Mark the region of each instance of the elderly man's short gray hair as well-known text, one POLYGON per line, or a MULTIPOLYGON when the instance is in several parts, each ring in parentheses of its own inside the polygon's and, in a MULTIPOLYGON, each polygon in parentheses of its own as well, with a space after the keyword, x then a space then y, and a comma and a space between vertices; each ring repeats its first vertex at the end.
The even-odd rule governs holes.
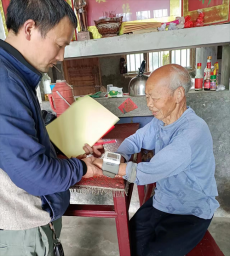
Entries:
POLYGON ((171 74, 171 79, 170 88, 173 92, 174 91, 179 87, 183 87, 185 91, 186 95, 188 93, 191 87, 191 78, 188 71, 185 68, 177 67, 177 65, 172 65, 171 68, 172 69, 171 74))

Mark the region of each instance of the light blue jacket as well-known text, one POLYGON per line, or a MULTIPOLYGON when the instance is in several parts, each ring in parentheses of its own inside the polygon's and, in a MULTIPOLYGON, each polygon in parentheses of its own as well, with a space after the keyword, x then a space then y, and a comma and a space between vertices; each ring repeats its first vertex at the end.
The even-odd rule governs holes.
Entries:
POLYGON ((128 162, 132 154, 140 152, 141 148, 149 150, 155 150, 155 155, 150 162, 142 162, 137 165, 129 162, 126 169, 126 176, 123 177, 129 180, 132 170, 136 166, 136 176, 135 183, 139 185, 151 184, 156 182, 155 194, 153 198, 153 206, 157 209, 171 214, 194 215, 204 219, 210 219, 219 205, 215 197, 218 196, 217 187, 214 175, 215 173, 215 161, 213 151, 213 143, 209 128, 203 119, 197 116, 191 108, 188 108, 180 118, 175 122, 165 127, 163 122, 155 118, 151 122, 124 141, 119 148, 118 151, 128 162))

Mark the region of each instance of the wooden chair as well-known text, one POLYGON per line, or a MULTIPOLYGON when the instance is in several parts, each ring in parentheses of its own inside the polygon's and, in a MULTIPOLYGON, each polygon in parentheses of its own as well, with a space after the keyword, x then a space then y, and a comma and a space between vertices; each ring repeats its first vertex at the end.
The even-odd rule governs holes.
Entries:
MULTIPOLYGON (((223 252, 220 249, 213 238, 209 232, 210 231, 207 231, 201 242, 190 252, 185 256, 224 256, 223 252)), ((153 192, 154 187, 155 189, 155 184, 156 183, 145 186, 138 186, 138 190, 140 202, 140 206, 141 206, 149 199, 153 192)))
MULTIPOLYGON (((100 192, 103 191, 110 191, 113 196, 114 205, 87 205, 71 204, 67 210, 65 216, 98 217, 109 218, 115 218, 120 255, 121 256, 131 256, 130 252, 129 229, 129 216, 128 212, 133 189, 133 184, 129 184, 128 188, 126 181, 122 178, 115 178, 113 179, 104 176, 100 177, 96 177, 88 179, 83 179, 78 183, 70 189, 84 193, 84 190, 92 190, 100 192)), ((123 140, 137 131, 139 127, 139 124, 121 124, 115 125, 115 128, 105 136, 102 138, 107 139, 116 139, 118 143, 114 144, 109 144, 105 145, 105 150, 115 152, 123 140)))

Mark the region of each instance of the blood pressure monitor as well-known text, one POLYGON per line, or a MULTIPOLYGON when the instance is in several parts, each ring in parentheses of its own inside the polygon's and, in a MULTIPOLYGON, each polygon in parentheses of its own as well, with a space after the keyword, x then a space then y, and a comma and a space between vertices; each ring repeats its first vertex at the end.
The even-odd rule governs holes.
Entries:
POLYGON ((102 166, 103 174, 108 177, 113 178, 118 174, 120 164, 121 156, 120 154, 109 152, 105 152, 105 155, 103 159, 103 164, 102 166))

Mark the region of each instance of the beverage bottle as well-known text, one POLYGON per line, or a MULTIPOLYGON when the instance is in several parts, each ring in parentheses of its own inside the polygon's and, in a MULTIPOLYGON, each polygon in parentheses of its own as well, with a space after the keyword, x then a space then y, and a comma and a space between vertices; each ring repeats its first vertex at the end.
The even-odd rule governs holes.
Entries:
POLYGON ((210 86, 210 90, 215 91, 216 91, 217 86, 216 83, 216 75, 211 75, 210 86))
POLYGON ((219 65, 217 61, 214 65, 215 69, 214 70, 214 75, 216 75, 216 84, 218 87, 219 81, 219 65))
POLYGON ((48 95, 52 93, 51 90, 50 86, 51 84, 51 79, 48 75, 47 73, 44 73, 42 78, 42 82, 44 90, 45 98, 46 101, 49 101, 48 96, 48 95))
POLYGON ((212 65, 211 64, 212 56, 209 56, 207 60, 207 66, 205 70, 205 74, 204 85, 204 90, 210 90, 210 85, 211 71, 212 73, 211 67, 212 65))
POLYGON ((197 69, 195 79, 195 90, 198 91, 202 90, 203 88, 203 78, 202 71, 201 69, 202 65, 201 63, 197 63, 197 69))

